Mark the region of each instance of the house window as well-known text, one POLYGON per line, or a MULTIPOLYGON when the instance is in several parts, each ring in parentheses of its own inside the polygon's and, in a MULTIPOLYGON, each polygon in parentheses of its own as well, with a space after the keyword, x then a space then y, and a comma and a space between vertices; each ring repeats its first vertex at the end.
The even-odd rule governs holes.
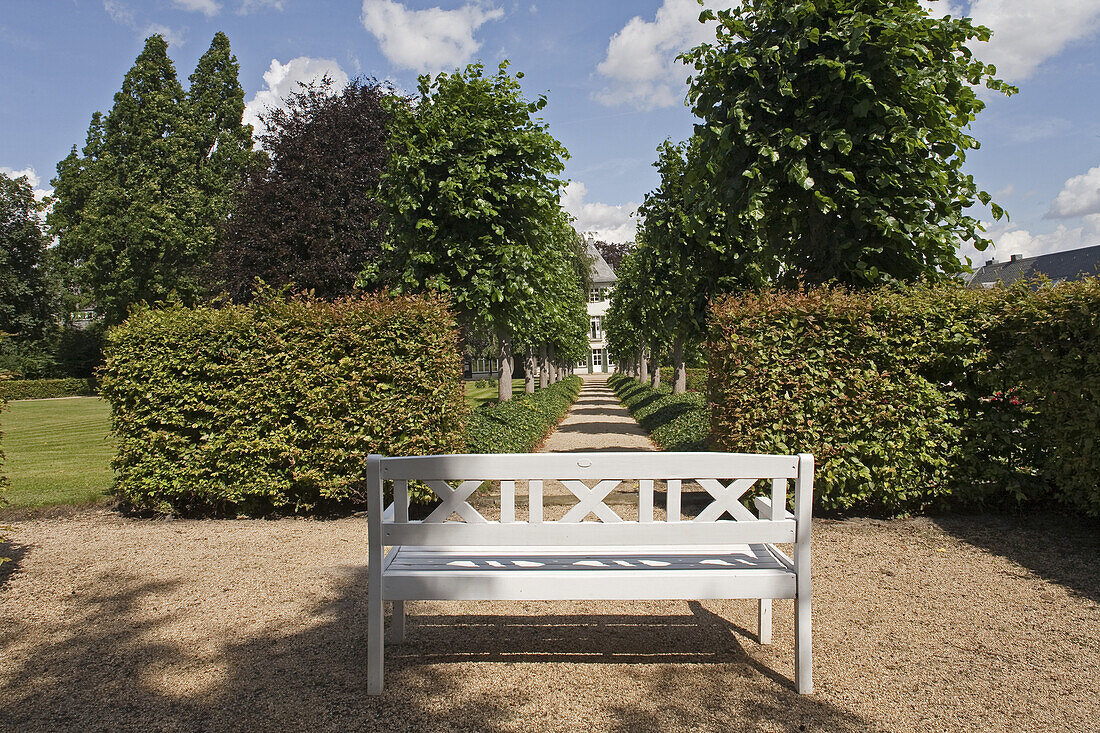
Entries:
POLYGON ((586 369, 588 365, 586 361, 579 361, 576 365, 577 370, 578 369, 586 369))
POLYGON ((602 299, 602 295, 601 288, 595 287, 591 287, 589 295, 589 302, 598 302, 602 299))
POLYGON ((590 340, 599 340, 603 338, 602 329, 602 322, 600 316, 594 316, 590 318, 590 340))
POLYGON ((602 366, 603 362, 603 349, 592 349, 592 363, 594 367, 598 367, 602 366))
POLYGON ((472 368, 472 373, 495 373, 499 371, 499 363, 497 359, 479 358, 473 361, 472 368))

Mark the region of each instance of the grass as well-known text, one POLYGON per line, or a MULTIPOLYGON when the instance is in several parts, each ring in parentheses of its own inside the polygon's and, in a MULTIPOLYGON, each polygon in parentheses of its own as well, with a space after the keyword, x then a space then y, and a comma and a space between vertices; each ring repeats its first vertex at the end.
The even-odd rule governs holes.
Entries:
POLYGON ((93 503, 107 496, 113 479, 110 462, 114 454, 114 444, 109 435, 109 405, 95 396, 64 399, 9 402, 7 411, 0 413, 1 446, 6 457, 1 469, 10 480, 10 490, 2 494, 12 508, 31 508, 65 504, 76 505, 93 503))
MULTIPOLYGON (((465 397, 471 407, 475 409, 485 403, 491 401, 496 401, 498 394, 497 384, 496 381, 489 381, 489 386, 485 387, 476 387, 474 381, 465 381, 465 397)), ((522 393, 524 389, 524 379, 513 379, 513 394, 522 393)))

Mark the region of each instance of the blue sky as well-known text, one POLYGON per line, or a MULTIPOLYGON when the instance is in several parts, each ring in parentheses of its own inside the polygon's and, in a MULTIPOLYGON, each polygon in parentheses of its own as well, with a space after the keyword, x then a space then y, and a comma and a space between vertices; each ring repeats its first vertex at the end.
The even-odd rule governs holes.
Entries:
MULTIPOLYGON (((683 103, 687 70, 673 61, 676 53, 708 37, 710 30, 698 24, 696 0, 317 0, 3 0, 0 40, 0 171, 29 174, 43 192, 72 144, 82 145, 91 113, 107 110, 148 34, 159 31, 168 39, 179 76, 185 81, 217 30, 226 31, 239 61, 251 119, 302 81, 327 73, 339 81, 358 74, 389 80, 402 90, 413 90, 417 73, 448 69, 478 59, 493 67, 504 58, 525 74, 524 88, 530 98, 545 92, 550 101, 543 113, 552 133, 570 149, 564 205, 576 216, 578 229, 621 242, 634 236, 633 208, 658 181, 651 165, 660 141, 688 137, 693 119, 683 103)), ((945 0, 927 3, 938 13, 967 14, 995 30, 993 41, 974 50, 1021 90, 1011 99, 993 98, 972 129, 984 146, 971 154, 967 169, 1010 212, 1012 221, 989 226, 999 258, 1064 250, 1100 243, 1100 0, 945 0)), ((990 255, 964 251, 976 260, 990 255)))

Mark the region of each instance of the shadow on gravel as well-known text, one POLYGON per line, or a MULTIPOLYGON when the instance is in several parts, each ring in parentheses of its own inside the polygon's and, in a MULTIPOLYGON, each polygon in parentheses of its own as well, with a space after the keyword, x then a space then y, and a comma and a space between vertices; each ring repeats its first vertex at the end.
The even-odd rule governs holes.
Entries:
POLYGON ((570 415, 595 415, 602 416, 606 415, 610 409, 620 409, 625 411, 625 408, 620 408, 616 405, 602 405, 604 406, 592 407, 587 407, 579 408, 575 406, 570 410, 570 415))
POLYGON ((22 545, 14 542, 6 541, 0 543, 0 558, 6 558, 6 560, 0 563, 0 590, 8 582, 9 578, 17 572, 23 560, 30 550, 28 546, 22 545))
MULTIPOLYGON (((569 433, 601 435, 609 433, 608 427, 608 423, 598 422, 593 422, 589 423, 582 423, 562 424, 557 427, 556 431, 562 433, 569 433)), ((621 425, 624 433, 640 436, 646 435, 643 430, 630 423, 626 423, 621 425)))
MULTIPOLYGON (((546 696, 586 694, 560 678, 561 668, 550 664, 501 674, 499 662, 613 663, 635 698, 653 703, 648 712, 631 703, 597 711, 613 719, 611 730, 866 730, 870 723, 813 696, 799 696, 786 678, 754 659, 740 644, 750 634, 693 602, 690 614, 590 616, 410 615, 407 643, 386 648, 386 692, 377 698, 365 695, 366 570, 348 576, 341 596, 314 608, 315 626, 291 635, 269 625, 243 641, 229 642, 212 652, 188 648, 172 637, 167 624, 187 619, 188 609, 168 603, 179 582, 144 582, 139 575, 104 574, 92 594, 74 595, 62 621, 19 620, 0 637, 0 656, 30 637, 42 639, 29 659, 4 669, 5 689, 0 701, 0 729, 24 731, 90 730, 131 731, 192 730, 215 731, 289 730, 326 731, 492 731, 538 729, 540 721, 518 719, 523 706, 550 711, 546 696), (56 623, 56 631, 44 634, 35 624, 56 623), (651 675, 653 664, 668 665, 651 675)), ((239 622, 226 617, 227 628, 239 622)))
POLYGON ((1082 519, 1062 513, 1048 512, 1034 512, 1020 515, 987 514, 934 517, 934 522, 944 531, 966 542, 1008 559, 1030 570, 1045 579, 1063 586, 1080 596, 1100 603, 1100 521, 1082 519))

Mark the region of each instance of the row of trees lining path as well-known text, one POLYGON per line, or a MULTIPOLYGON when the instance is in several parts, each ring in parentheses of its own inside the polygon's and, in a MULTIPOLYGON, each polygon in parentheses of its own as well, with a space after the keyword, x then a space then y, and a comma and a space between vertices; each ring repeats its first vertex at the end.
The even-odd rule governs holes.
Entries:
POLYGON ((256 149, 251 126, 243 124, 244 96, 227 36, 218 32, 183 89, 161 36, 151 36, 124 80, 108 114, 94 113, 85 145, 59 163, 48 224, 67 286, 97 308, 108 327, 124 320, 133 304, 179 300, 188 305, 221 298, 251 300, 259 282, 334 300, 366 290, 446 293, 457 313, 468 349, 500 358, 500 399, 510 399, 514 357, 525 357, 528 374, 542 373, 543 384, 556 380, 588 352, 586 300, 590 264, 584 243, 559 203, 566 150, 536 115, 548 103, 544 95, 528 101, 506 61, 492 74, 476 63, 456 72, 419 77, 416 95, 405 95, 372 79, 358 79, 337 90, 328 78, 291 94, 284 107, 267 111, 256 149))
POLYGON ((707 305, 714 294, 764 287, 798 287, 833 282, 850 287, 869 287, 899 281, 951 278, 969 269, 957 256, 957 247, 968 242, 983 251, 989 244, 979 220, 965 212, 978 203, 989 206, 994 220, 1005 214, 963 169, 967 151, 980 146, 967 129, 985 105, 976 92, 978 85, 1009 95, 1017 90, 994 77, 997 69, 976 59, 966 43, 989 40, 991 31, 964 18, 933 18, 917 0, 830 0, 792 5, 781 0, 751 0, 725 11, 703 10, 700 20, 717 21, 716 39, 680 56, 694 71, 687 99, 699 120, 689 141, 664 143, 658 149, 659 185, 640 206, 637 246, 623 258, 606 320, 609 353, 625 372, 638 377, 647 371, 647 360, 675 365, 673 392, 686 391, 685 360, 703 336, 707 305))

